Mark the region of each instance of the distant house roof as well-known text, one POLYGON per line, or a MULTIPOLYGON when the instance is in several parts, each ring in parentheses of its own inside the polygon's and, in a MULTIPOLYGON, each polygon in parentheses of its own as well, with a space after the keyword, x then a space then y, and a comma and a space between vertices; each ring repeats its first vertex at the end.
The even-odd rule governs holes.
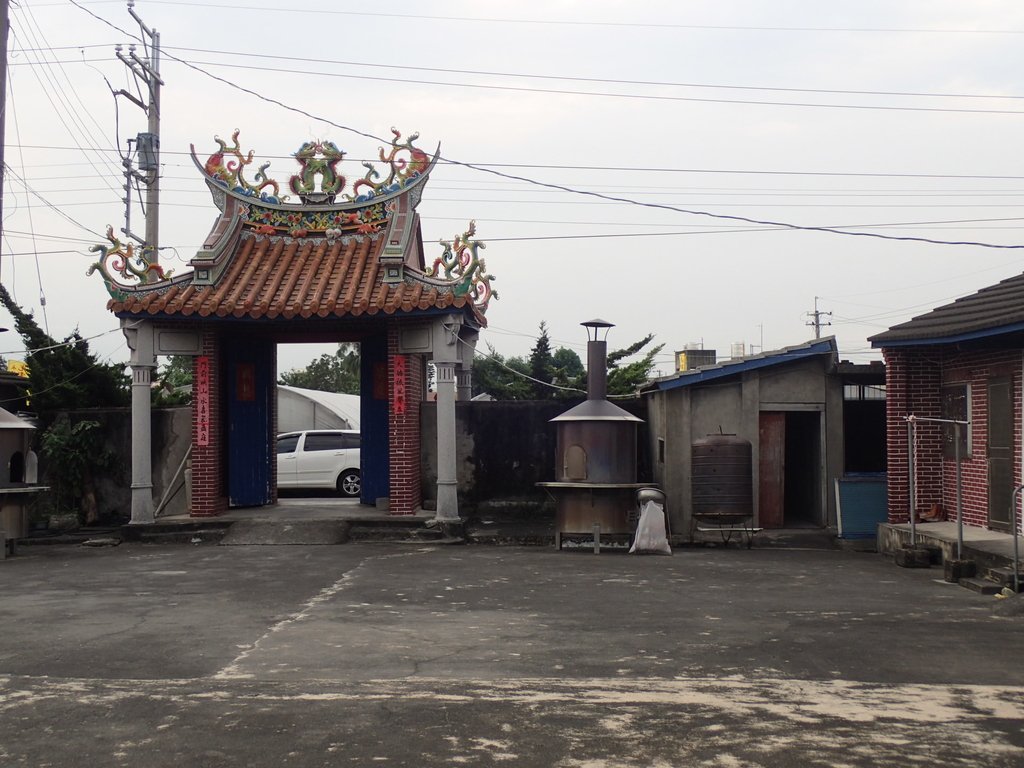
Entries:
POLYGON ((839 355, 834 337, 826 337, 800 344, 751 356, 729 360, 691 370, 679 372, 671 376, 654 380, 640 391, 642 392, 663 391, 714 381, 746 372, 794 362, 820 355, 828 355, 835 359, 839 355))
POLYGON ((1000 335, 1024 330, 1024 273, 1007 279, 898 325, 868 338, 874 348, 919 345, 946 344, 1000 335))

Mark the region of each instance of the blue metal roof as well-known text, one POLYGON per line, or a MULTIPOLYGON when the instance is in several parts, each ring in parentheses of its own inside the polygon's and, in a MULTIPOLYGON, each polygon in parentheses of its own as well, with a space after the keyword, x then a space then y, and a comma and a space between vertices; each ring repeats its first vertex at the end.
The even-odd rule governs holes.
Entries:
POLYGON ((681 372, 652 382, 642 390, 642 393, 654 391, 664 391, 703 383, 729 377, 747 372, 789 363, 820 355, 838 356, 838 350, 834 337, 827 337, 802 344, 718 364, 681 372))

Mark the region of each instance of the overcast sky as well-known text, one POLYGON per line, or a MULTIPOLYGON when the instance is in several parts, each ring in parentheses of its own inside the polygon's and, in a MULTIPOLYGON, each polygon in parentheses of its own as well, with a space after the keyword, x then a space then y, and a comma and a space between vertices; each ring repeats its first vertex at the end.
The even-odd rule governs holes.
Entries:
MULTIPOLYGON (((1024 250, 895 240, 791 229, 727 217, 901 237, 1023 245, 1024 3, 978 0, 689 1, 625 0, 313 2, 139 0, 135 7, 163 45, 161 260, 182 273, 218 213, 187 152, 192 142, 203 159, 236 128, 260 161, 271 159, 270 175, 285 183, 297 166, 289 156, 309 138, 329 139, 347 152, 347 176, 354 181, 382 143, 357 134, 420 133, 419 146, 508 176, 441 162, 433 173, 420 206, 428 260, 473 218, 501 299, 492 303, 483 339, 505 356, 527 354, 543 319, 556 346, 584 347, 583 321, 597 316, 617 324, 608 338, 613 349, 653 332, 665 347, 660 372, 672 371, 672 352, 696 341, 726 357, 736 341, 771 350, 813 338, 807 315, 817 297, 845 358, 863 363, 875 356, 865 339, 891 325, 1022 271, 1024 250), (533 181, 625 199, 620 202, 535 185, 533 181)), ((106 360, 128 359, 100 278, 85 276, 98 233, 124 224, 119 149, 146 126, 144 113, 123 98, 116 107, 103 76, 116 88, 131 87, 112 47, 140 31, 121 1, 78 0, 92 15, 67 0, 18 0, 11 17, 2 282, 38 318, 59 339, 78 327, 106 360)), ((282 351, 281 370, 301 366, 320 349, 282 351)), ((24 356, 17 336, 6 334, 0 349, 10 359, 24 356)), ((133 229, 144 231, 140 210, 134 209, 133 229)))

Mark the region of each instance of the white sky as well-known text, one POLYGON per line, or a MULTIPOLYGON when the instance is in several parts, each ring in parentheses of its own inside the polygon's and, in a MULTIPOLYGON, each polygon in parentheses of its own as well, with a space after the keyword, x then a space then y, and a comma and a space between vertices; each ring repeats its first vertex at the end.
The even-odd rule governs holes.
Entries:
MULTIPOLYGON (((376 136, 420 132, 419 146, 450 158, 553 184, 713 213, 813 226, 846 226, 899 236, 1023 245, 1024 174, 1018 149, 1024 115, 1024 4, 1015 1, 765 0, 589 0, 312 2, 138 0, 136 8, 170 54, 297 109, 376 136)), ((432 174, 421 208, 429 259, 473 218, 501 299, 492 303, 484 339, 505 355, 526 355, 543 319, 555 344, 583 348, 587 336, 577 323, 597 316, 613 322, 610 347, 623 346, 652 331, 665 346, 660 371, 672 371, 672 351, 696 340, 726 356, 733 341, 773 349, 807 340, 814 296, 831 317, 844 358, 867 361, 869 334, 1022 271, 1024 250, 929 244, 764 228, 706 217, 597 200, 442 164, 432 174)), ((2 283, 42 322, 41 293, 50 334, 60 339, 76 327, 87 337, 117 328, 100 278, 85 276, 95 235, 59 216, 15 180, 20 176, 48 202, 96 233, 123 226, 119 147, 146 127, 143 112, 121 98, 119 122, 101 72, 118 88, 127 87, 126 70, 113 56, 113 44, 131 40, 65 0, 19 0, 12 10, 7 118, 2 283)), ((297 167, 289 157, 308 138, 330 139, 349 154, 343 170, 353 182, 381 144, 246 94, 163 58, 161 246, 164 266, 183 272, 217 212, 187 153, 192 142, 203 159, 236 128, 260 161, 273 159, 269 174, 284 184, 297 167)), ((80 0, 89 10, 134 35, 139 30, 121 1, 80 0)), ((128 359, 120 332, 90 342, 102 358, 128 359)), ((298 367, 327 347, 282 352, 281 370, 298 367)), ((20 357, 19 338, 7 333, 0 344, 7 357, 20 357)), ((137 208, 132 228, 145 230, 137 208)))

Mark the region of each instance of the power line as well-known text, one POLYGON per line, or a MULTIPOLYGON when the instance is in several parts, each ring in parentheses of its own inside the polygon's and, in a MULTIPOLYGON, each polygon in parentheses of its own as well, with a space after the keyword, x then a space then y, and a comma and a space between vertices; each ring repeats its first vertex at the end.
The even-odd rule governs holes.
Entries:
POLYGON ((1024 34, 1024 30, 1002 29, 881 28, 877 27, 812 27, 753 25, 724 25, 686 24, 663 22, 617 22, 511 18, 504 17, 496 18, 444 15, 407 14, 363 11, 347 11, 325 8, 298 8, 291 6, 272 7, 222 3, 190 2, 186 0, 147 0, 147 4, 162 4, 174 6, 197 6, 205 9, 214 8, 233 10, 255 10, 265 12, 272 12, 354 16, 437 21, 454 21, 493 24, 514 24, 544 26, 569 26, 607 28, 647 28, 660 30, 673 29, 732 31, 797 32, 879 33, 896 34, 1024 34))
MULTIPOLYGON (((661 167, 581 165, 541 163, 509 163, 475 162, 471 164, 456 164, 470 167, 539 169, 544 170, 572 170, 639 173, 673 173, 829 177, 905 178, 983 180, 1005 180, 1024 181, 1024 175, 964 174, 862 172, 734 169, 683 168, 661 167)), ((276 101, 199 68, 193 67, 197 71, 219 82, 285 109, 376 141, 390 142, 390 140, 334 123, 326 119, 276 101)), ((9 147, 21 146, 27 149, 44 149, 50 151, 68 151, 81 152, 82 147, 72 146, 26 144, 22 145, 8 144, 9 147)), ((191 157, 191 152, 161 149, 161 155, 177 155, 191 157)), ((263 155, 268 159, 294 160, 293 155, 263 155)), ((102 151, 120 155, 121 150, 114 148, 101 148, 102 151)), ((168 54, 168 57, 186 66, 191 65, 168 54)), ((71 166, 77 163, 55 163, 54 166, 71 166)), ((516 177, 509 176, 509 180, 522 181, 516 177)), ((191 167, 185 163, 175 167, 191 167)), ((366 159, 374 161, 379 158, 371 157, 366 159)), ((348 161, 360 158, 346 157, 348 161)))
POLYGON ((31 187, 10 165, 5 163, 4 169, 8 173, 31 194, 37 198, 47 206, 72 224, 93 235, 104 240, 105 236, 96 232, 83 224, 64 212, 61 208, 57 207, 31 187))
MULTIPOLYGON (((702 103, 834 109, 894 111, 937 113, 996 114, 1022 115, 1024 110, 914 106, 851 104, 775 101, 629 93, 618 93, 475 83, 456 83, 442 81, 329 72, 318 70, 303 70, 208 61, 189 62, 188 64, 256 71, 384 82, 513 92, 609 98, 649 101, 690 102, 702 103)), ((185 60, 175 58, 181 63, 185 60)))
MULTIPOLYGON (((450 159, 442 158, 445 163, 474 169, 497 176, 551 189, 560 189, 570 193, 660 210, 672 210, 680 213, 723 220, 736 221, 763 226, 772 226, 801 231, 809 231, 843 235, 849 237, 865 237, 883 240, 926 243, 936 245, 956 245, 1003 249, 1024 249, 1024 245, 998 244, 975 241, 947 241, 930 238, 891 235, 875 232, 848 231, 827 227, 798 225, 788 222, 765 220, 684 208, 622 198, 517 176, 471 164, 450 159)), ((284 109, 328 124, 345 131, 381 142, 386 142, 383 138, 336 122, 290 105, 229 81, 167 52, 167 57, 209 77, 270 104, 274 104, 284 109)), ((72 4, 125 34, 129 34, 84 7, 76 0, 69 0, 72 4)))
POLYGON ((618 79, 531 73, 433 67, 375 63, 363 61, 339 60, 214 49, 170 46, 165 49, 197 53, 206 53, 247 58, 312 63, 322 66, 328 64, 346 66, 482 76, 607 84, 706 89, 765 91, 797 93, 818 93, 823 94, 947 98, 1021 100, 1024 96, 1003 94, 979 94, 948 92, 891 91, 844 89, 831 89, 701 83, 689 82, 618 79))
MULTIPOLYGON (((89 153, 95 152, 99 162, 114 165, 103 157, 94 136, 78 115, 79 110, 73 107, 62 86, 48 68, 41 68, 46 81, 40 75, 40 69, 34 66, 32 71, 40 85, 41 89, 53 108, 56 116, 67 131, 69 136, 87 146, 78 149, 111 191, 118 194, 116 187, 110 185, 108 174, 103 172, 93 163, 89 153)), ((31 14, 31 10, 26 6, 22 14, 26 22, 22 29, 26 35, 30 36, 35 46, 39 49, 39 44, 33 29, 34 19, 31 14)), ((21 50, 21 37, 16 35, 15 38, 21 50)), ((91 115, 83 103, 81 111, 91 115)), ((65 71, 61 68, 61 73, 70 82, 65 71)))

